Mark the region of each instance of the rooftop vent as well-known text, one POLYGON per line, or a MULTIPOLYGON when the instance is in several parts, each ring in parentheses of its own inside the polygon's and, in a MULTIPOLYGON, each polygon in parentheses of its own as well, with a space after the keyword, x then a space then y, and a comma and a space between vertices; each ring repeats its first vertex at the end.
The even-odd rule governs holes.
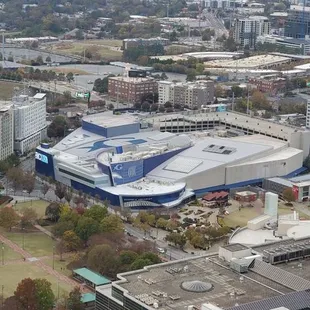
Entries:
POLYGON ((205 292, 211 291, 213 289, 213 285, 210 283, 196 280, 192 281, 186 281, 181 284, 181 288, 187 291, 192 292, 200 293, 205 292))

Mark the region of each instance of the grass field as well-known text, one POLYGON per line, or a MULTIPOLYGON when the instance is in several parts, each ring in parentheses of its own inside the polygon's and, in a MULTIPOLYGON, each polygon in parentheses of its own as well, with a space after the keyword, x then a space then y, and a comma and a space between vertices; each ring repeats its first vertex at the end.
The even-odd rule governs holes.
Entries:
MULTIPOLYGON (((58 256, 55 256, 54 263, 54 269, 63 274, 69 277, 72 275, 72 271, 68 269, 66 267, 69 263, 70 262, 69 259, 67 259, 64 261, 60 261, 58 256)), ((44 258, 42 261, 47 265, 51 267, 53 267, 53 259, 51 258, 44 258)))
POLYGON ((53 68, 53 66, 50 70, 55 72, 57 73, 61 73, 68 74, 70 72, 74 74, 85 75, 89 75, 89 72, 79 69, 71 68, 61 68, 63 67, 57 68, 53 68))
POLYGON ((27 263, 21 262, 19 263, 0 266, 1 279, 5 279, 5 281, 0 283, 4 284, 3 290, 4 294, 4 298, 6 298, 13 295, 18 283, 23 279, 29 277, 33 279, 38 278, 43 278, 51 282, 54 293, 56 297, 61 296, 65 293, 68 293, 72 288, 68 285, 64 283, 58 281, 56 277, 50 275, 43 271, 32 263, 27 263))
MULTIPOLYGON (((242 227, 246 226, 248 221, 262 214, 263 214, 263 209, 251 208, 243 208, 239 211, 232 212, 228 215, 225 215, 224 219, 223 220, 225 224, 226 225, 230 227, 234 228, 238 226, 242 227)), ((280 215, 284 215, 292 213, 292 212, 291 208, 287 207, 282 207, 278 209, 278 214, 280 215)), ((300 217, 308 220, 310 217, 307 215, 301 212, 299 212, 300 217)))
POLYGON ((2 81, 0 81, 0 100, 11 100, 12 96, 14 92, 14 88, 17 87, 21 88, 24 85, 17 83, 2 81))
POLYGON ((87 40, 85 43, 85 44, 90 45, 92 44, 97 45, 107 46, 114 47, 122 47, 122 40, 109 40, 104 39, 100 40, 87 40))
POLYGON ((50 203, 43 200, 37 200, 35 201, 20 202, 18 203, 13 208, 19 212, 22 212, 23 209, 29 207, 33 209, 37 212, 39 218, 41 218, 45 216, 45 212, 46 208, 49 204, 50 203))
POLYGON ((3 260, 5 264, 8 261, 17 260, 22 259, 22 256, 14 251, 9 247, 5 244, 1 244, 0 253, 1 265, 2 263, 2 252, 3 254, 3 260), (2 248, 3 246, 3 250, 2 248))
POLYGON ((27 233, 11 232, 4 231, 0 232, 7 238, 22 248, 24 246, 25 251, 29 252, 32 256, 36 257, 47 256, 51 256, 53 253, 53 246, 55 245, 55 241, 51 238, 41 232, 31 232, 27 233))
POLYGON ((85 42, 87 43, 80 42, 66 43, 62 43, 54 46, 54 50, 65 54, 82 56, 83 54, 84 48, 88 50, 92 55, 95 60, 107 59, 110 60, 120 60, 122 57, 122 52, 114 49, 111 49, 108 45, 104 46, 101 44, 88 43, 88 41, 85 42))

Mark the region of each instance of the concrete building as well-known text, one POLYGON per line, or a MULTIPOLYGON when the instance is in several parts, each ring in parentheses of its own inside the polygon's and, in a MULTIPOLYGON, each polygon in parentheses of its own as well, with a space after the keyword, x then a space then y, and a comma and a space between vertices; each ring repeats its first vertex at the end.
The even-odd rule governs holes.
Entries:
POLYGON ((108 88, 108 92, 109 98, 119 101, 128 102, 133 104, 141 101, 142 95, 157 93, 158 88, 155 79, 151 78, 142 78, 120 77, 109 77, 108 88))
POLYGON ((168 101, 174 104, 178 104, 182 106, 187 106, 191 108, 196 107, 200 108, 201 106, 213 103, 214 99, 214 91, 215 89, 213 81, 209 80, 207 81, 202 81, 182 83, 176 83, 165 81, 159 81, 158 86, 159 104, 164 104, 168 101))
POLYGON ((267 17, 263 16, 249 16, 251 17, 236 19, 234 22, 234 26, 233 35, 235 42, 243 47, 247 46, 250 48, 256 47, 257 37, 264 35, 268 35, 270 31, 270 23, 267 17))
POLYGON ((250 185, 260 185, 265 178, 279 176, 294 176, 305 170, 302 166, 305 153, 309 152, 309 134, 303 137, 303 133, 310 133, 263 120, 228 112, 198 113, 182 119, 182 114, 163 115, 159 116, 130 114, 114 115, 110 112, 83 117, 82 127, 73 132, 52 148, 42 144, 36 151, 36 171, 40 174, 48 176, 66 185, 93 195, 99 195, 103 200, 108 199, 112 205, 128 208, 155 207, 164 206, 169 209, 196 196, 202 196, 206 193, 250 185), (222 138, 223 126, 236 129, 249 134, 230 138, 222 138), (183 131, 196 131, 184 135, 183 131))
POLYGON ((304 55, 309 55, 310 53, 310 40, 291 38, 293 37, 285 37, 277 35, 268 35, 266 36, 261 36, 257 38, 257 42, 266 43, 276 44, 278 46, 293 49, 298 53, 304 55))
POLYGON ((266 93, 270 95, 275 95, 279 92, 284 90, 286 87, 286 79, 272 75, 271 76, 267 76, 256 78, 249 78, 248 82, 251 84, 256 86, 256 88, 262 92, 266 93))
POLYGON ((308 309, 310 302, 310 279, 309 275, 310 265, 308 257, 310 252, 309 237, 302 240, 295 240, 293 238, 285 241, 268 243, 253 247, 247 247, 241 244, 236 244, 220 247, 219 254, 215 253, 182 259, 145 267, 140 270, 131 271, 117 275, 117 280, 108 285, 96 287, 96 310, 132 310, 141 309, 145 310, 182 309, 223 310, 221 309, 236 310, 295 310, 308 309), (279 264, 274 266, 274 261, 279 264))
POLYGON ((13 145, 14 137, 14 115, 13 111, 11 107, 2 107, 0 110, 0 160, 3 160, 13 153, 13 149, 14 143, 13 145))
POLYGON ((46 122, 46 95, 44 94, 37 93, 34 97, 30 97, 25 95, 18 96, 13 98, 12 103, 12 107, 14 111, 14 150, 19 152, 22 154, 28 151, 37 147, 44 138, 46 138, 47 123, 46 122))
POLYGON ((286 37, 290 37, 300 39, 309 38, 310 34, 310 8, 309 6, 297 5, 291 5, 288 11, 288 15, 287 20, 285 24, 285 29, 284 34, 286 37))
POLYGON ((307 100, 307 104, 306 119, 306 126, 309 130, 310 128, 310 100, 307 100))

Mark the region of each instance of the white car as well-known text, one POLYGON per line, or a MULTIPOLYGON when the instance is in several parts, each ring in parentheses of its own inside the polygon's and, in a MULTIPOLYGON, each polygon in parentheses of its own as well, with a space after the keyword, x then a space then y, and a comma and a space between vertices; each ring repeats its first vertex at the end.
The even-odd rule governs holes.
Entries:
POLYGON ((165 249, 163 248, 159 248, 161 247, 157 248, 158 252, 162 254, 166 253, 165 252, 165 249))
POLYGON ((94 84, 94 82, 90 80, 86 83, 89 84, 94 84))

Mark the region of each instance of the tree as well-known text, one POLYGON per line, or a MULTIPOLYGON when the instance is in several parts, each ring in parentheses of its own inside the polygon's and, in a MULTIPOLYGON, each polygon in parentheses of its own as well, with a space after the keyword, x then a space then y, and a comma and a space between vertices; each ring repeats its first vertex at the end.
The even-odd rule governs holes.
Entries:
POLYGON ((168 102, 165 102, 164 107, 167 108, 172 108, 173 106, 173 105, 170 101, 166 101, 168 102))
POLYGON ((51 61, 52 61, 50 56, 47 56, 45 60, 46 63, 51 63, 51 61))
POLYGON ((167 224, 168 222, 169 221, 163 218, 159 218, 156 223, 156 226, 159 228, 166 229, 167 224))
POLYGON ((0 226, 5 228, 6 229, 10 230, 19 223, 20 218, 19 217, 12 207, 5 207, 0 209, 0 226))
POLYGON ((71 103, 72 95, 71 97, 71 92, 69 91, 64 91, 63 94, 64 99, 67 103, 71 103))
POLYGON ((48 137, 64 137, 65 133, 65 130, 68 126, 65 118, 64 117, 59 115, 58 117, 57 115, 49 126, 47 130, 47 133, 48 137))
POLYGON ((152 264, 156 264, 161 263, 161 260, 157 254, 150 252, 146 252, 146 253, 141 254, 139 258, 146 259, 150 260, 152 264))
POLYGON ((231 87, 231 91, 235 94, 234 95, 235 98, 242 97, 243 93, 243 89, 237 85, 235 85, 231 87))
POLYGON ((54 294, 52 290, 51 283, 45 279, 35 279, 33 280, 35 287, 35 294, 36 302, 38 306, 38 309, 43 310, 49 310, 53 309, 55 298, 54 294))
POLYGON ((24 179, 24 174, 22 169, 17 167, 13 167, 8 170, 6 175, 8 180, 13 188, 14 192, 18 189, 22 187, 24 179))
POLYGON ((150 110, 150 104, 147 102, 143 102, 141 106, 141 110, 145 112, 149 112, 150 110))
POLYGON ((114 106, 111 102, 109 105, 108 103, 108 110, 114 110, 114 106))
POLYGON ((36 294, 36 286, 34 280, 30 279, 31 278, 26 278, 21 281, 18 285, 14 294, 15 297, 20 309, 39 310, 40 310, 38 306, 36 294))
POLYGON ((180 248, 183 248, 186 243, 186 237, 182 234, 174 232, 173 232, 166 236, 166 240, 175 244, 175 246, 180 246, 180 248))
POLYGON ((43 183, 41 187, 41 191, 44 196, 45 197, 50 188, 50 187, 47 183, 43 183))
POLYGON ((80 291, 78 287, 75 287, 69 294, 69 296, 67 300, 67 309, 70 310, 84 310, 85 308, 85 307, 81 300, 82 298, 81 292, 80 291))
POLYGON ((159 107, 159 112, 161 113, 165 112, 165 107, 161 105, 159 107))
POLYGON ((39 55, 36 59, 36 63, 39 63, 37 64, 42 65, 44 63, 43 59, 41 55, 39 55))
POLYGON ((252 95, 251 97, 251 101, 253 105, 253 108, 259 110, 259 109, 264 110, 271 110, 272 108, 271 104, 268 101, 265 95, 261 91, 257 90, 255 90, 252 95))
POLYGON ((187 81, 195 81, 196 79, 196 71, 193 69, 189 69, 187 72, 186 82, 187 81))
POLYGON ((70 205, 70 201, 72 200, 72 191, 67 189, 65 193, 64 197, 68 204, 70 205))
POLYGON ((237 47, 235 42, 232 36, 231 36, 227 38, 228 39, 224 41, 224 49, 230 51, 228 52, 233 52, 237 50, 237 47))
POLYGON ((135 260, 131 265, 131 270, 136 270, 144 268, 145 266, 152 265, 152 261, 148 259, 139 258, 135 260))
POLYGON ((62 239, 64 246, 67 251, 77 251, 81 246, 81 241, 80 239, 73 230, 68 230, 66 231, 65 231, 62 237, 62 239))
POLYGON ((101 231, 104 232, 112 232, 114 233, 123 231, 124 228, 123 223, 121 219, 118 215, 114 214, 110 214, 110 215, 104 218, 101 222, 101 231))
POLYGON ((66 190, 66 186, 64 184, 57 182, 56 185, 56 187, 54 191, 56 196, 61 200, 65 197, 66 190))
POLYGON ((54 202, 50 204, 49 204, 46 209, 45 211, 45 215, 51 220, 56 222, 59 219, 61 210, 60 205, 59 203, 54 202))
POLYGON ((108 215, 108 211, 106 207, 104 206, 97 205, 93 205, 93 206, 86 210, 86 211, 84 214, 85 217, 87 217, 91 218, 96 221, 100 222, 108 215))
POLYGON ((165 72, 162 72, 161 76, 160 77, 161 80, 167 80, 168 78, 168 77, 165 72))
POLYGON ((89 237, 99 232, 100 230, 99 223, 91 218, 90 218, 83 216, 78 220, 78 221, 77 225, 75 229, 76 234, 80 237, 80 239, 84 241, 85 243, 89 238, 89 237))
POLYGON ((53 226, 51 231, 55 237, 62 237, 66 231, 74 230, 75 228, 75 224, 71 221, 60 221, 53 226))
POLYGON ((117 258, 115 251, 111 246, 104 244, 102 245, 97 245, 92 248, 89 252, 87 256, 87 267, 102 274, 109 276, 115 277, 117 271, 119 266, 119 261, 117 258))
POLYGON ((202 41, 210 41, 212 38, 210 33, 204 33, 202 36, 202 41))
POLYGON ((36 181, 34 173, 33 173, 29 171, 23 175, 23 187, 27 192, 30 195, 32 191, 33 191, 35 187, 35 183, 36 181))
POLYGON ((27 207, 22 210, 22 215, 20 223, 20 225, 22 228, 26 228, 30 227, 34 224, 38 217, 38 215, 36 211, 32 208, 27 207))
POLYGON ((138 257, 138 254, 136 252, 129 250, 124 250, 120 252, 120 257, 119 255, 120 261, 120 263, 123 265, 129 265, 133 263, 138 257))
POLYGON ((66 76, 67 81, 70 83, 74 80, 74 74, 71 72, 69 72, 66 76))
POLYGON ((287 188, 283 191, 283 195, 282 193, 284 199, 288 202, 290 203, 295 201, 296 199, 293 191, 292 188, 287 188))

